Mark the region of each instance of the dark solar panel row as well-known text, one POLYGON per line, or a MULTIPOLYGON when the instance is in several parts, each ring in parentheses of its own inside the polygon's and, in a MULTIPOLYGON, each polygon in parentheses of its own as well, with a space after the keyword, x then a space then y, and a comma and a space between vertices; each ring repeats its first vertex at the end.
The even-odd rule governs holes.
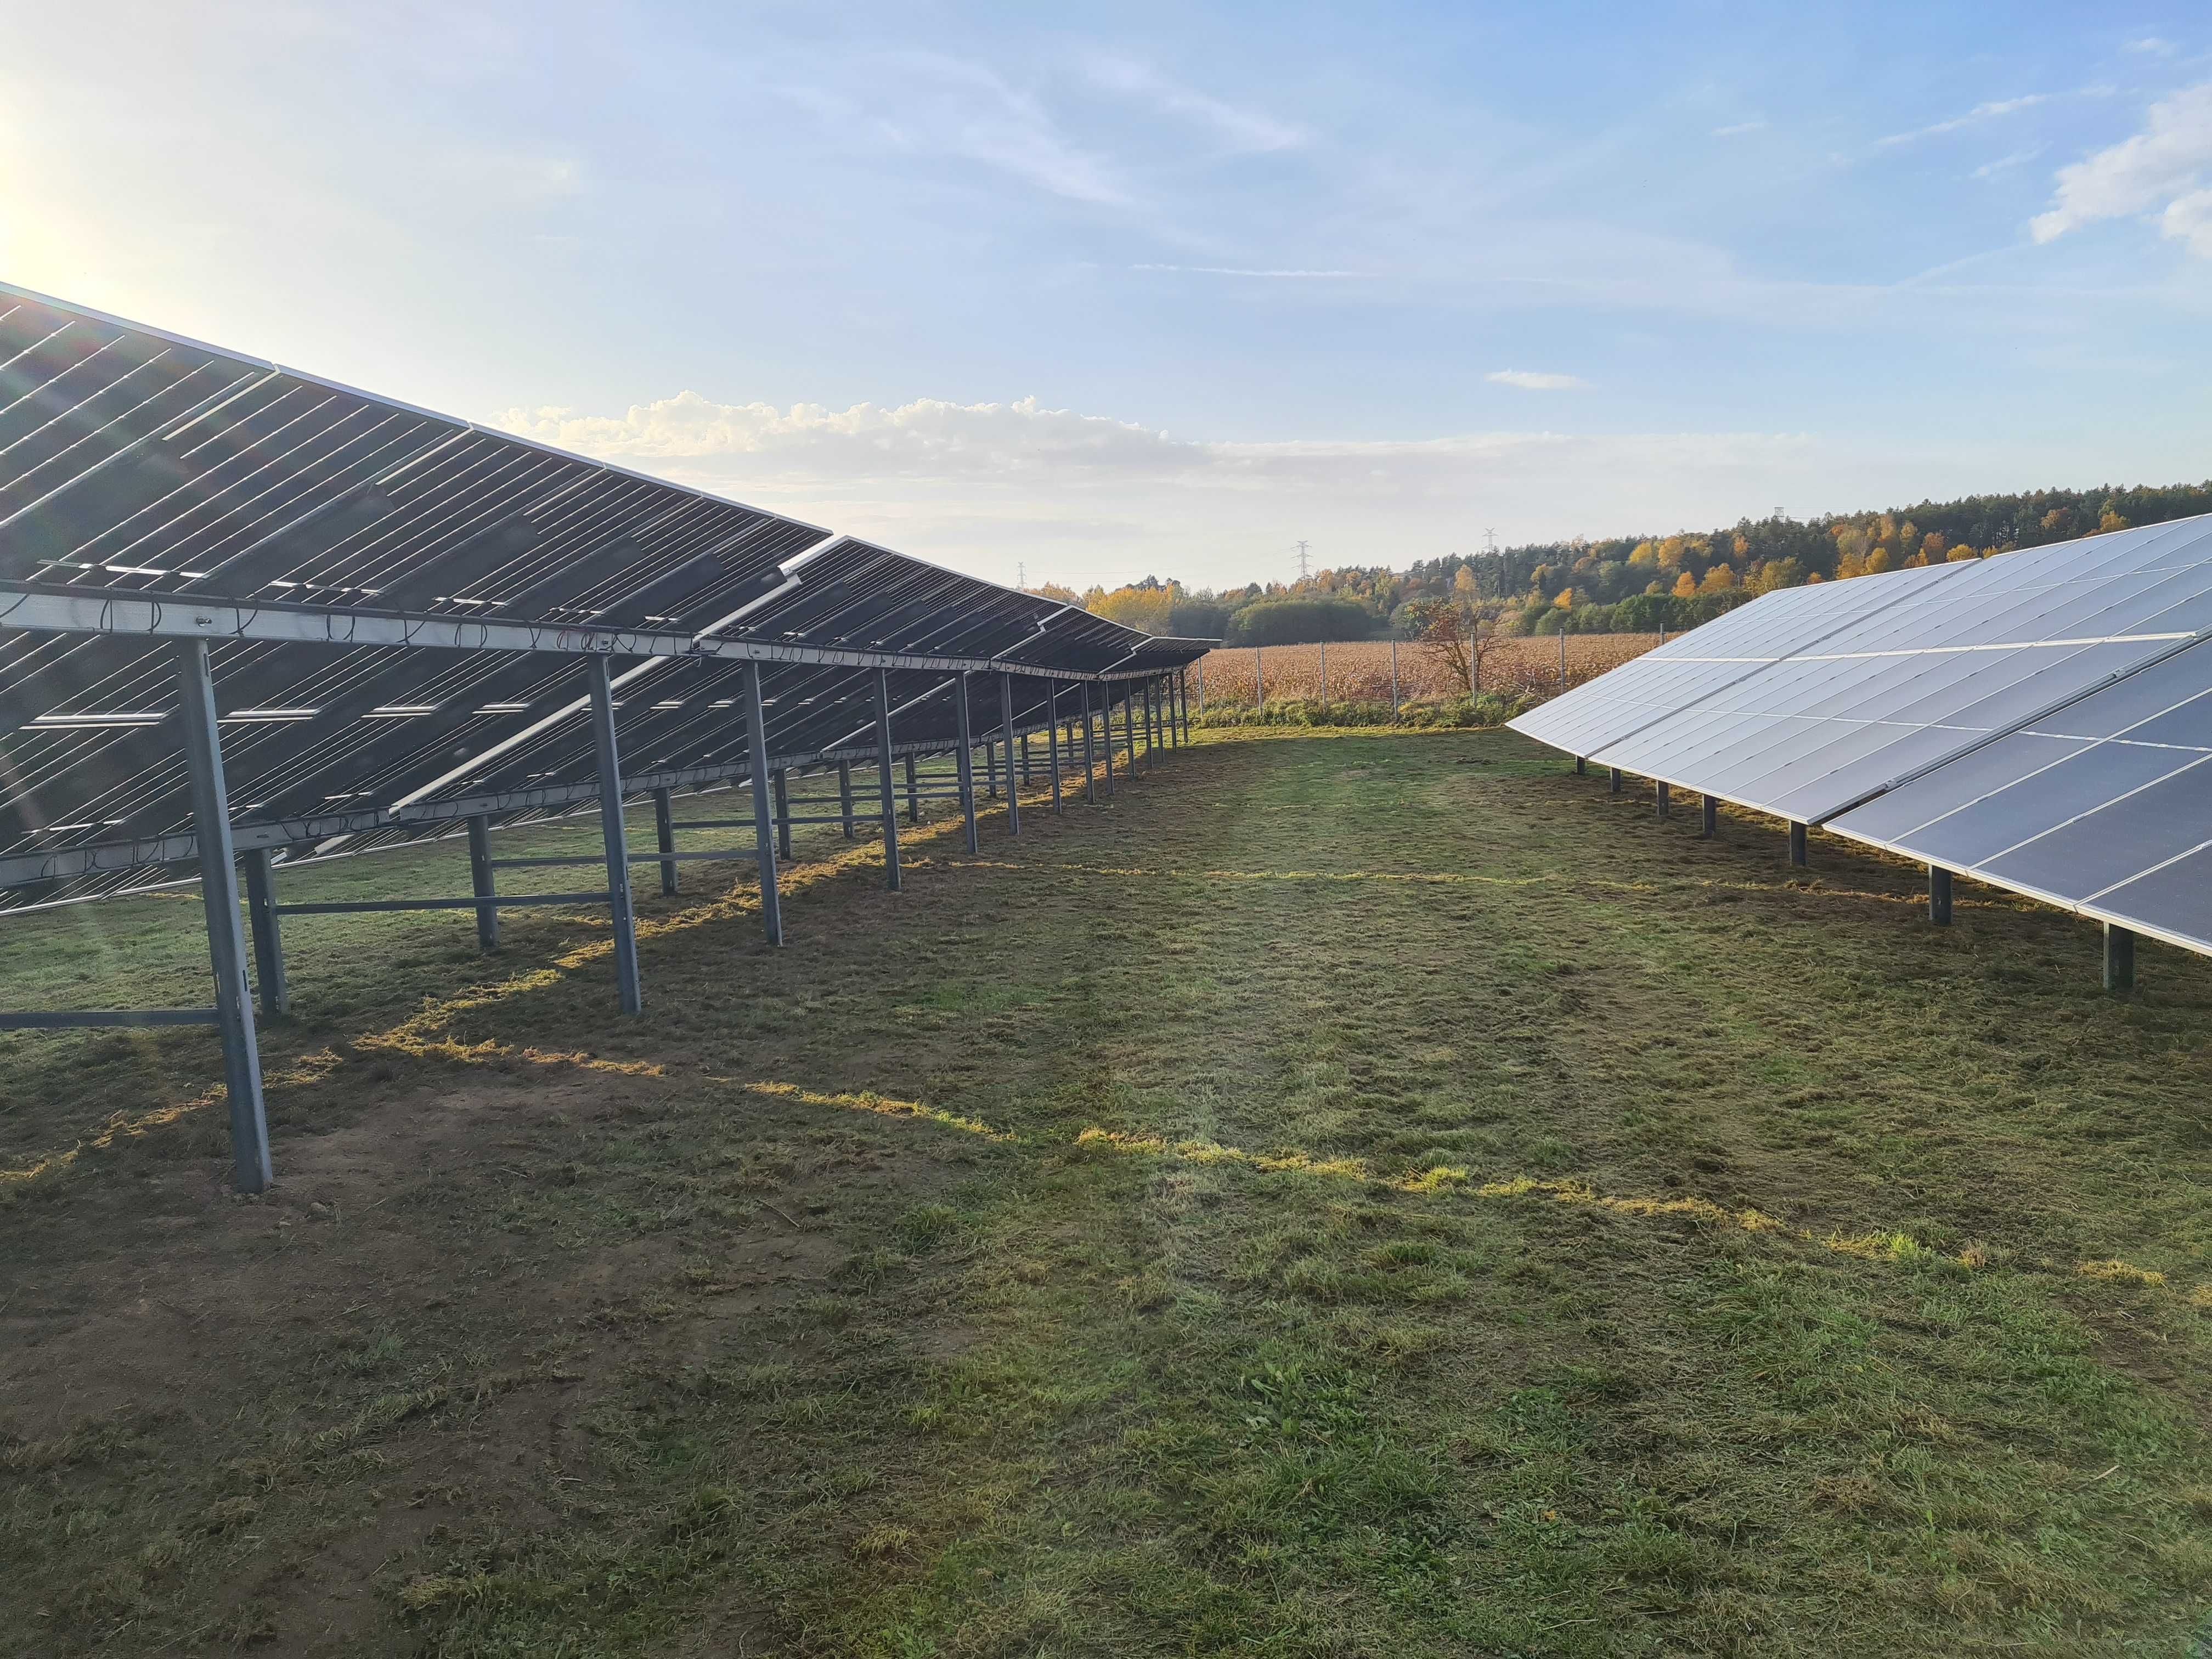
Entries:
MULTIPOLYGON (((947 664, 897 667, 901 741, 953 742, 949 703, 924 696, 959 665, 1084 674, 1170 670, 1200 654, 1206 642, 1156 641, 1116 623, 791 520, 0 285, 0 866, 19 872, 48 854, 172 843, 191 823, 172 647, 121 630, 116 605, 96 605, 88 632, 26 627, 23 595, 154 602, 169 619, 205 605, 234 823, 243 828, 579 784, 594 774, 590 731, 580 714, 592 640, 618 658, 624 749, 640 770, 738 765, 747 752, 736 651, 765 646, 797 659, 767 668, 766 734, 779 763, 871 730, 873 669, 821 658, 858 652, 947 664), (390 614, 533 627, 536 649, 450 649, 298 640, 260 623, 299 615, 390 614), (665 636, 654 650, 721 641, 728 657, 647 657, 625 629, 665 636)), ((115 868, 0 890, 0 905, 128 884, 159 873, 115 868)), ((996 674, 975 681, 977 718, 995 722, 996 674)), ((1044 684, 1027 678, 1017 700, 1043 719, 1044 684)), ((387 822, 376 836, 420 833, 387 822)))

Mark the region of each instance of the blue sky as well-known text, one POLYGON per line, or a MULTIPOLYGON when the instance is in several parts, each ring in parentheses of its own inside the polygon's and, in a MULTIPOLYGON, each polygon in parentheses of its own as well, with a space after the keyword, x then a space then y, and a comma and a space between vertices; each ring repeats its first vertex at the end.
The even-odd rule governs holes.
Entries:
POLYGON ((326 6, 211 0, 179 6, 12 6, 0 80, 0 276, 708 486, 994 575, 1111 582, 1158 571, 1202 584, 1284 576, 1302 536, 1322 562, 1393 562, 1537 537, 1613 534, 2011 488, 2212 476, 2212 19, 2201 6, 326 6))

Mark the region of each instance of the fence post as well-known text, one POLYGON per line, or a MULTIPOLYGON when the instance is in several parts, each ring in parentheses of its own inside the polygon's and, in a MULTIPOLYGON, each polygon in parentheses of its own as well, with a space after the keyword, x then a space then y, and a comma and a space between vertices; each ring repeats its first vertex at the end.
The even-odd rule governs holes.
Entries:
POLYGON ((837 763, 837 773, 842 821, 842 837, 849 842, 855 839, 854 805, 852 781, 851 764, 848 760, 837 763))
POLYGON ((1326 640, 1319 642, 1319 700, 1324 703, 1328 701, 1326 665, 1326 640))
POLYGON ((1398 642, 1394 635, 1390 641, 1391 695, 1394 720, 1398 717, 1401 707, 1398 657, 1398 642))
POLYGON ((904 757, 903 768, 908 804, 907 808, 908 820, 910 824, 918 824, 921 821, 916 763, 915 757, 910 753, 904 757))
POLYGON ((1264 678, 1263 647, 1255 647, 1255 710, 1264 707, 1264 678))
POLYGON ((1205 659, 1201 658, 1197 664, 1198 691, 1197 712, 1201 717, 1205 712, 1205 692, 1203 666, 1205 659))
POLYGON ((1566 634, 1563 626, 1558 638, 1559 641, 1559 684, 1560 690, 1564 691, 1566 688, 1567 667, 1566 634))

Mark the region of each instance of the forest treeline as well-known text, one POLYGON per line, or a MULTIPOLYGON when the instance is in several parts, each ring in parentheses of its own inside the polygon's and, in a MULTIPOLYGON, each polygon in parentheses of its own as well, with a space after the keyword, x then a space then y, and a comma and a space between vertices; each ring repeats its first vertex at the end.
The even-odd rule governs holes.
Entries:
POLYGON ((1778 588, 1965 559, 2212 512, 2212 482, 2173 486, 2041 490, 1799 520, 1778 516, 1702 533, 1540 544, 1416 562, 1404 570, 1349 564, 1297 580, 1214 592, 1153 577, 1110 592, 1100 586, 1081 594, 1050 583, 1034 590, 1147 631, 1253 645, 1352 640, 1418 633, 1422 613, 1443 602, 1505 634, 1675 630, 1695 625, 1756 595, 1778 588))

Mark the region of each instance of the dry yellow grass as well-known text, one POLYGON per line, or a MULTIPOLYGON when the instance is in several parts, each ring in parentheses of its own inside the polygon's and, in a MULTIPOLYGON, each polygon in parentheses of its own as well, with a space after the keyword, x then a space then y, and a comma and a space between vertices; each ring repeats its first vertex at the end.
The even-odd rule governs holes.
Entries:
MULTIPOLYGON (((1387 641, 1219 649, 1204 658, 1193 675, 1194 700, 1200 683, 1210 703, 1249 703, 1255 700, 1255 675, 1264 678, 1265 697, 1388 702, 1392 693, 1392 643, 1387 641)), ((1592 635, 1499 639, 1486 652, 1480 690, 1500 692, 1547 692, 1561 689, 1561 637, 1565 637, 1565 685, 1571 689, 1657 646, 1657 634, 1592 635)), ((1405 700, 1446 697, 1458 689, 1448 668, 1420 645, 1401 641, 1396 647, 1399 691, 1405 700)))

